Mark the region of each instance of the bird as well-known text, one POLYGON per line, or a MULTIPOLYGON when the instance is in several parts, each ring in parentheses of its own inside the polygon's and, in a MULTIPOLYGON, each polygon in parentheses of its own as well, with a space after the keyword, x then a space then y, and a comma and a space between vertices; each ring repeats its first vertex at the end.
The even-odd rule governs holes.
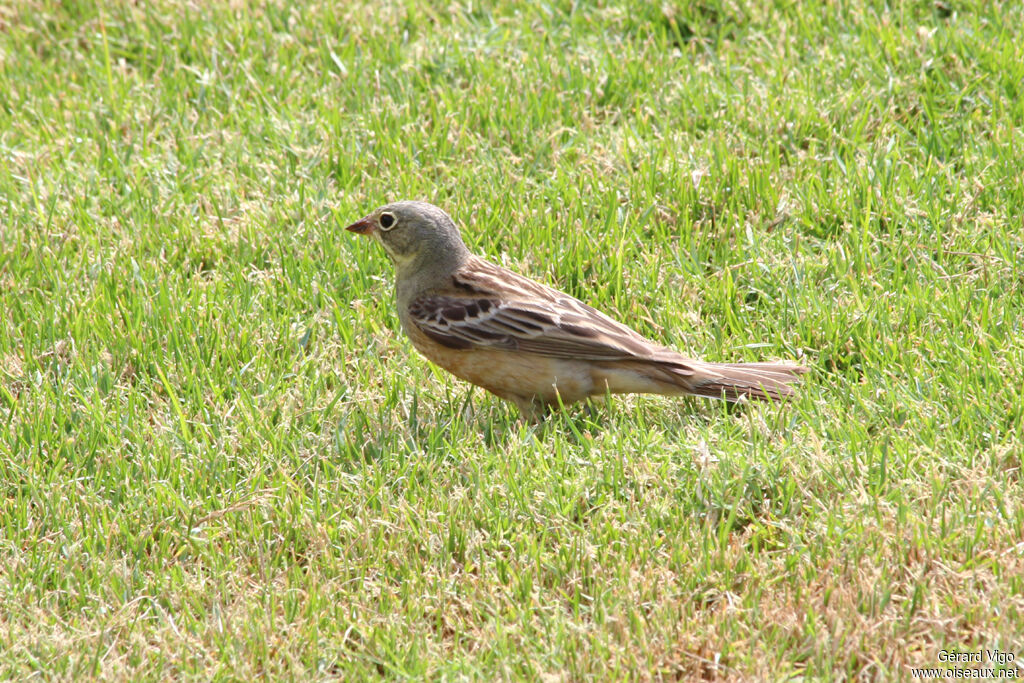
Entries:
POLYGON ((394 266, 398 320, 413 346, 427 359, 461 379, 515 404, 528 422, 540 422, 554 408, 606 394, 648 393, 671 396, 692 395, 735 401, 788 399, 796 394, 793 386, 808 367, 790 362, 716 363, 690 358, 657 343, 572 296, 472 254, 463 241, 459 228, 443 209, 423 201, 400 201, 383 205, 345 229, 376 240, 394 266))

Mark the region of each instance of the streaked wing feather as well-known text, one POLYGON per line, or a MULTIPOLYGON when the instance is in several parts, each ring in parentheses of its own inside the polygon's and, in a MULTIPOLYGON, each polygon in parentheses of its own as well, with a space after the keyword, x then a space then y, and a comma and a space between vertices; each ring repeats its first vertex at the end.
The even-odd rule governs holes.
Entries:
POLYGON ((579 302, 564 295, 555 301, 503 301, 475 296, 449 295, 420 296, 410 304, 409 313, 414 323, 430 338, 451 348, 486 348, 515 349, 553 357, 608 361, 626 359, 651 358, 656 349, 637 334, 603 316, 596 317, 579 302))

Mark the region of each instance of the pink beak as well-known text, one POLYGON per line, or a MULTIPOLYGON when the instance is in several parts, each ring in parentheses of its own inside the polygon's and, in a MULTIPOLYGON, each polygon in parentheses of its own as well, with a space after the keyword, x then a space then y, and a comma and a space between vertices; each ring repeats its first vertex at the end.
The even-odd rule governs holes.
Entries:
POLYGON ((375 228, 375 225, 370 216, 367 216, 348 226, 346 230, 359 234, 369 236, 375 228))

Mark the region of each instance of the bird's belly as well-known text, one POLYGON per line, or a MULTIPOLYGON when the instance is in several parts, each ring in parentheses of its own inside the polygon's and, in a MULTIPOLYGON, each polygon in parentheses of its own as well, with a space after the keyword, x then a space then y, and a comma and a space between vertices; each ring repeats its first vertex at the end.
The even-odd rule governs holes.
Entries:
POLYGON ((529 353, 480 349, 456 350, 442 346, 428 339, 422 340, 413 339, 414 346, 429 360, 462 379, 484 388, 501 397, 510 399, 514 397, 535 398, 547 403, 557 403, 559 399, 566 404, 584 399, 593 393, 594 385, 589 369, 585 363, 568 359, 553 358, 529 353))

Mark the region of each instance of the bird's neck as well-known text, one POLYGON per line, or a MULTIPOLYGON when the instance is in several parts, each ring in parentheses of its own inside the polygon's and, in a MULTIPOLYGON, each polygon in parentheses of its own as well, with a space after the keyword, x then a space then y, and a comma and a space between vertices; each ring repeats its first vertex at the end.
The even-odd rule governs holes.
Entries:
POLYGON ((424 291, 447 287, 453 274, 463 266, 471 257, 470 251, 460 242, 445 246, 448 247, 430 254, 422 254, 405 262, 395 262, 396 272, 396 292, 398 302, 407 302, 424 291))

